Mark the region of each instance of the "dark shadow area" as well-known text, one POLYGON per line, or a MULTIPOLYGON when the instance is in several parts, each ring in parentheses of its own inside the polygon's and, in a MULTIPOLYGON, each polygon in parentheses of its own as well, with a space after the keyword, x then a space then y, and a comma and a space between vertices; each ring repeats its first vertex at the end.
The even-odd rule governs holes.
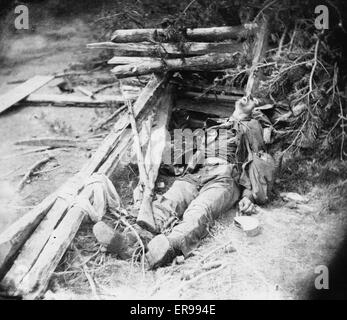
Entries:
POLYGON ((334 258, 328 267, 329 273, 329 289, 322 289, 318 290, 313 286, 309 289, 308 293, 307 298, 313 300, 343 300, 347 299, 347 238, 346 236, 338 251, 334 258))

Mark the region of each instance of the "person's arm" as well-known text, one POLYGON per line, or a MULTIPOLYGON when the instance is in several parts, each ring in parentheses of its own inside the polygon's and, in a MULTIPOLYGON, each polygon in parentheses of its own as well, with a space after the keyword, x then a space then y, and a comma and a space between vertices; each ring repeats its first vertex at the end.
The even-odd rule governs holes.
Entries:
POLYGON ((254 198, 252 194, 252 190, 250 189, 245 189, 247 188, 243 189, 242 194, 242 198, 247 198, 252 202, 254 202, 254 198))
POLYGON ((251 213, 254 209, 253 203, 265 203, 268 198, 268 192, 271 187, 274 176, 275 167, 273 159, 270 155, 264 152, 264 145, 261 126, 257 121, 254 120, 248 123, 248 128, 244 133, 244 141, 246 145, 242 146, 247 150, 248 157, 246 162, 243 166, 240 180, 240 184, 243 188, 240 202, 239 203, 239 208, 242 213, 251 213))
POLYGON ((250 148, 245 144, 249 143, 245 141, 247 138, 246 133, 244 130, 241 136, 240 141, 242 152, 242 157, 244 157, 243 161, 246 161, 242 167, 242 171, 240 181, 241 191, 242 191, 241 195, 241 199, 238 204, 240 212, 246 214, 251 214, 254 209, 254 199, 252 191, 252 186, 251 181, 249 177, 248 171, 248 167, 250 164, 250 158, 249 154, 250 148))
POLYGON ((250 214, 254 212, 254 202, 253 198, 252 193, 250 190, 246 189, 244 189, 241 199, 239 202, 239 210, 241 213, 250 214))

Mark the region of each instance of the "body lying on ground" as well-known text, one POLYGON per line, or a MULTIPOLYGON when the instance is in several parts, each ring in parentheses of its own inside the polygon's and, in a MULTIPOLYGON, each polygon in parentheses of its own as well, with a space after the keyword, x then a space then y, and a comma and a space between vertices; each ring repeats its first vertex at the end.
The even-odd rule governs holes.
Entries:
MULTIPOLYGON (((273 158, 266 152, 263 137, 263 131, 259 122, 251 117, 252 111, 258 103, 256 99, 244 97, 236 102, 235 110, 230 118, 226 123, 212 128, 214 134, 210 134, 204 148, 198 148, 192 158, 188 160, 185 174, 177 179, 166 193, 157 197, 152 206, 155 225, 150 232, 137 228, 147 248, 146 258, 151 268, 155 268, 169 263, 178 255, 189 256, 198 245, 201 239, 205 237, 216 219, 227 212, 238 203, 240 213, 249 214, 254 210, 254 204, 264 204, 268 199, 268 194, 274 179, 275 165, 273 158)), ((109 248, 114 247, 119 248, 116 242, 122 241, 122 247, 130 247, 137 240, 127 234, 120 240, 119 236, 111 238, 109 248)), ((101 234, 105 234, 107 226, 102 222, 94 227, 94 233, 98 240, 101 234)))

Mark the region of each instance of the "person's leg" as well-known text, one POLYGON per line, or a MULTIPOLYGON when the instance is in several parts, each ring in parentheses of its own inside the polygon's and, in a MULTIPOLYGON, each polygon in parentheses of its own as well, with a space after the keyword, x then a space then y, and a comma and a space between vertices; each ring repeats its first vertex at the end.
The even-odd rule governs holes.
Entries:
POLYGON ((198 197, 194 199, 188 207, 183 216, 183 220, 181 223, 174 227, 168 238, 169 242, 173 245, 176 250, 179 250, 186 256, 193 250, 195 249, 201 239, 207 235, 209 229, 213 224, 215 219, 221 214, 226 212, 232 208, 239 198, 240 192, 237 184, 232 178, 228 181, 212 182, 202 188, 198 197))
POLYGON ((158 198, 152 205, 154 217, 158 232, 162 232, 165 225, 170 219, 172 217, 182 218, 183 214, 191 202, 197 197, 199 193, 197 188, 195 184, 182 180, 176 180, 173 184, 169 190, 163 195, 158 198))
MULTIPOLYGON (((177 180, 165 194, 153 203, 153 213, 158 232, 164 232, 166 225, 171 219, 176 217, 180 219, 189 205, 199 194, 196 184, 191 183, 187 181, 177 180)), ((150 268, 155 268, 166 263, 171 261, 175 255, 173 247, 166 236, 163 233, 156 236, 148 243, 146 257, 149 264, 150 268)))
POLYGON ((148 251, 146 255, 149 266, 153 268, 167 264, 181 251, 186 257, 191 251, 195 249, 201 238, 205 237, 208 233, 208 229, 212 226, 215 219, 221 214, 230 209, 235 204, 239 197, 239 191, 238 186, 231 178, 229 182, 221 181, 215 182, 211 182, 201 190, 200 194, 192 201, 183 215, 183 221, 174 227, 168 236, 161 234, 153 238, 148 244, 148 251))

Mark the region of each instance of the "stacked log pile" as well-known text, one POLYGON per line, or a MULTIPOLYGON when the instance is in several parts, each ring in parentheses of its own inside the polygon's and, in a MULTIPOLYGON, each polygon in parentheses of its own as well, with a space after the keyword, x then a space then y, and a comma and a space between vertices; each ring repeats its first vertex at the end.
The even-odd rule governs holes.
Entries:
POLYGON ((110 42, 92 43, 88 45, 89 48, 108 49, 112 49, 116 54, 108 63, 116 66, 111 71, 119 78, 144 75, 154 73, 181 70, 203 71, 218 70, 237 67, 240 54, 243 50, 242 41, 256 32, 256 28, 248 29, 242 26, 235 27, 223 27, 205 28, 187 29, 184 35, 173 41, 167 35, 168 31, 165 29, 142 29, 118 30, 114 32, 110 42))

